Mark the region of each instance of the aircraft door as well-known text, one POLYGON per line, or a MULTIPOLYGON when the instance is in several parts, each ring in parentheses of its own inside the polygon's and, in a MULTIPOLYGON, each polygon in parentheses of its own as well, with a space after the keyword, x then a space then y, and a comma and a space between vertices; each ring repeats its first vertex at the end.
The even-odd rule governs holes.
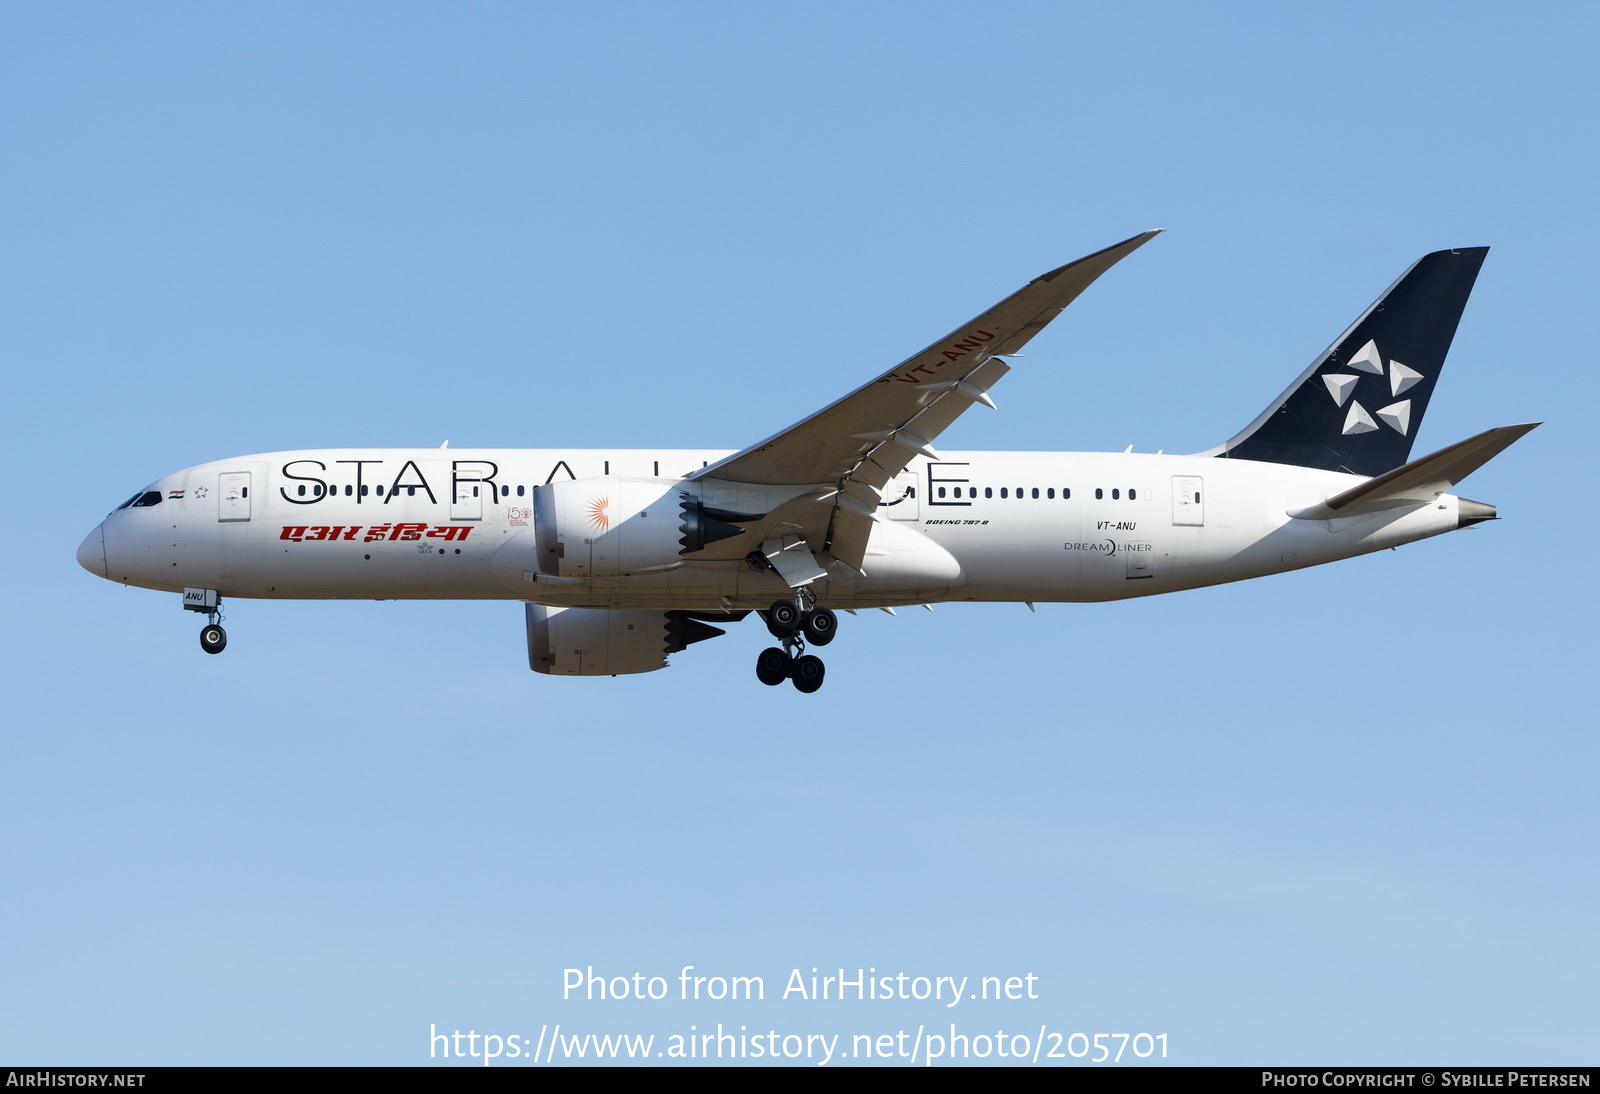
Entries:
POLYGON ((1177 526, 1204 526, 1203 495, 1203 480, 1199 477, 1175 476, 1172 481, 1173 515, 1172 523, 1177 526))
POLYGON ((227 472, 219 474, 218 489, 218 522, 248 522, 251 518, 251 472, 227 472))
POLYGON ((451 520, 481 520, 483 515, 483 493, 490 488, 487 483, 478 481, 456 481, 451 506, 451 520))
POLYGON ((916 521, 919 517, 919 494, 921 475, 915 471, 905 470, 895 477, 882 491, 882 501, 877 510, 891 519, 901 521, 916 521))

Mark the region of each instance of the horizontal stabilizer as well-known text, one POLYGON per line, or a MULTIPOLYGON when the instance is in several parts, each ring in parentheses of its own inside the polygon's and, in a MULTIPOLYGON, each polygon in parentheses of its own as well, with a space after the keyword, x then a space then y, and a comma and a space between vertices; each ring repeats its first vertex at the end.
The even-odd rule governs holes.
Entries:
POLYGON ((1429 504, 1541 423, 1527 423, 1493 429, 1406 464, 1342 492, 1319 504, 1289 512, 1292 518, 1319 520, 1360 515, 1391 508, 1429 504))

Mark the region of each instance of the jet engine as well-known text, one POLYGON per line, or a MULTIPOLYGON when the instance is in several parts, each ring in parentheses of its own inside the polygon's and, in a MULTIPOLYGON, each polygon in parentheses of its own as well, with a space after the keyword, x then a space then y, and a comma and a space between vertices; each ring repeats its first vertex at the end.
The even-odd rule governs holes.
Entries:
POLYGON ((683 480, 605 476, 546 484, 534 490, 534 521, 538 572, 552 576, 583 579, 617 577, 669 569, 681 563, 682 557, 720 540, 744 534, 732 521, 756 518, 705 507, 683 480))
POLYGON ((545 674, 598 676, 642 673, 665 667, 667 655, 726 632, 703 621, 704 617, 726 622, 737 621, 749 612, 698 613, 676 610, 615 610, 549 607, 529 603, 525 607, 529 662, 531 670, 545 674))

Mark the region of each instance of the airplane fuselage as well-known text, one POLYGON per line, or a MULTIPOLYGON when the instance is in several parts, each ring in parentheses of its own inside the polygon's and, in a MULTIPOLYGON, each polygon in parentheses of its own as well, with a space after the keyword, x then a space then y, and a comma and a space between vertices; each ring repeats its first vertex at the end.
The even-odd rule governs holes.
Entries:
MULTIPOLYGON (((112 512, 79 551, 86 566, 116 582, 167 591, 201 588, 232 598, 517 600, 564 607, 730 609, 766 607, 789 588, 774 571, 711 550, 635 571, 598 562, 584 578, 542 574, 535 556, 535 488, 585 479, 601 494, 641 491, 638 510, 611 515, 647 526, 654 498, 673 498, 681 477, 726 456, 724 451, 680 451, 382 449, 297 451, 255 455, 192 467, 150 484, 139 503, 112 512)), ((884 491, 861 570, 824 559, 829 573, 813 584, 818 603, 841 609, 955 601, 1083 602, 1113 600, 1223 583, 1327 562, 1432 536, 1461 526, 1457 498, 1330 521, 1288 515, 1365 480, 1361 477, 1282 464, 1134 453, 949 452, 934 460, 918 457, 884 491)), ((798 496, 815 487, 761 488, 767 496, 798 496)), ((656 520, 676 522, 675 506, 657 502, 656 520)))
POLYGON ((842 610, 959 601, 1087 602, 1126 599, 1262 576, 1400 545, 1496 517, 1495 508, 1447 492, 1537 424, 1498 426, 1414 460, 1410 451, 1487 248, 1438 250, 1418 260, 1245 429, 1214 449, 1194 455, 943 451, 933 445, 973 405, 997 408, 989 393, 1030 339, 1110 267, 1157 234, 1148 231, 1046 273, 893 368, 786 428, 739 451, 315 450, 246 456, 191 468, 160 480, 111 513, 79 547, 80 564, 110 581, 181 593, 184 609, 207 614, 199 644, 210 655, 224 650, 223 598, 521 600, 531 669, 542 674, 605 676, 655 671, 688 646, 717 636, 755 610, 776 642, 756 657, 757 680, 813 693, 823 684, 825 665, 810 649, 833 642, 842 610))

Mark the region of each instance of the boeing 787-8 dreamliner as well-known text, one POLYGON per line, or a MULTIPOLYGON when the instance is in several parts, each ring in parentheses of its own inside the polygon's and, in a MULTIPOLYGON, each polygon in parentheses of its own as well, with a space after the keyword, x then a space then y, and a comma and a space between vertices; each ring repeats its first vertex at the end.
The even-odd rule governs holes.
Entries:
POLYGON ((1144 596, 1267 575, 1391 547, 1492 519, 1496 509, 1448 491, 1537 424, 1501 426, 1412 461, 1411 450, 1487 247, 1435 251, 1413 265, 1241 433, 1198 455, 936 451, 934 444, 970 406, 995 407, 990 393, 1024 345, 1105 271, 1157 234, 1149 231, 1047 273, 892 369, 785 430, 742 450, 328 449, 243 456, 181 470, 151 483, 106 517, 77 551, 86 570, 119 583, 181 594, 184 608, 207 614, 200 644, 214 654, 227 644, 218 613, 223 599, 492 599, 524 602, 530 668, 551 675, 617 675, 662 669, 670 656, 756 611, 776 642, 758 655, 757 678, 814 692, 823 682, 824 663, 808 650, 833 640, 841 611, 961 601, 1081 602, 1144 596))

